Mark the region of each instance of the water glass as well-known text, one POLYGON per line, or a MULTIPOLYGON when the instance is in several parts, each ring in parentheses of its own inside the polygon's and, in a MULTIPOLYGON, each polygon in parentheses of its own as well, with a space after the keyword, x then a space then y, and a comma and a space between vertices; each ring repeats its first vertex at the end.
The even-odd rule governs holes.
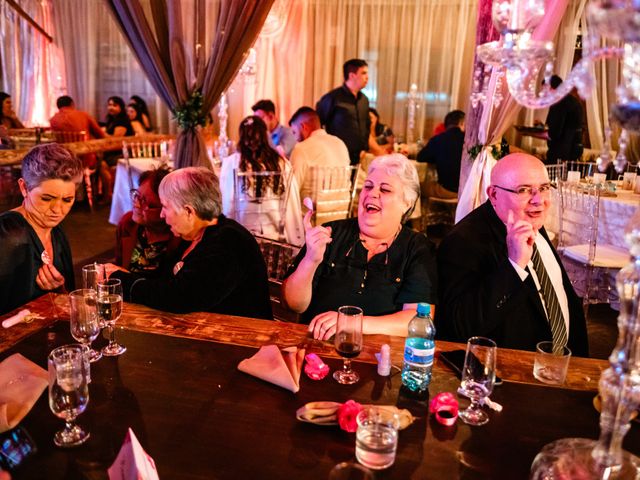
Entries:
POLYGON ((489 420, 489 416, 481 408, 485 398, 491 394, 495 381, 495 371, 497 348, 493 340, 483 337, 473 337, 468 340, 461 380, 461 388, 470 399, 471 403, 467 409, 459 413, 459 417, 466 423, 475 426, 485 425, 489 420))
POLYGON ((328 478, 330 480, 374 480, 374 476, 373 472, 364 466, 353 462, 341 462, 333 467, 328 478))
POLYGON ((351 369, 351 359, 359 355, 363 345, 362 322, 363 324, 363 312, 361 308, 354 306, 343 306, 338 309, 337 325, 334 340, 335 348, 338 354, 343 357, 343 368, 334 372, 334 379, 342 384, 353 384, 359 381, 359 375, 351 369))
POLYGON ((106 356, 117 356, 126 352, 126 347, 118 344, 115 340, 115 324, 122 312, 123 302, 122 286, 120 279, 109 279, 97 283, 97 296, 98 314, 108 329, 109 337, 109 344, 102 349, 102 354, 106 356))
POLYGON ((105 265, 95 262, 96 263, 89 264, 82 267, 83 289, 92 289, 97 292, 97 283, 106 279, 106 274, 105 265))
POLYGON ((85 355, 82 345, 74 344, 60 347, 55 349, 49 354, 48 361, 49 385, 49 404, 53 414, 65 420, 65 428, 55 433, 54 442, 57 446, 64 447, 76 446, 83 443, 89 438, 90 434, 74 423, 77 416, 85 410, 89 400, 87 363, 85 359, 85 355))
POLYGON ((376 470, 384 469, 393 465, 396 456, 399 422, 397 415, 389 410, 371 405, 359 412, 356 418, 357 423, 355 455, 359 463, 367 467, 376 470))
POLYGON ((571 351, 568 347, 564 346, 560 352, 554 350, 552 341, 541 341, 536 346, 536 351, 534 359, 534 365, 533 374, 536 379, 546 384, 561 385, 565 382, 571 355, 571 351))
POLYGON ((89 359, 92 363, 98 360, 102 357, 101 353, 91 348, 90 346, 100 332, 100 319, 98 315, 97 304, 97 294, 95 290, 91 289, 79 289, 69 293, 70 311, 70 331, 74 339, 83 344, 87 345, 89 359))

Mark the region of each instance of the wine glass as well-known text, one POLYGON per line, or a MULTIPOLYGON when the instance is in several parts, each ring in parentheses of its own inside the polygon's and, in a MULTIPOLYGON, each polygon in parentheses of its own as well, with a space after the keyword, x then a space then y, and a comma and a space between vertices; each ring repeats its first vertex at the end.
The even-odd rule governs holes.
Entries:
POLYGON ((489 417, 481 408, 484 398, 489 396, 492 392, 495 380, 495 370, 497 350, 494 340, 482 337, 473 337, 468 340, 460 387, 471 400, 469 407, 458 415, 465 423, 476 426, 483 425, 489 421, 489 417))
POLYGON ((66 345, 55 349, 49 354, 48 361, 49 385, 49 404, 53 414, 65 420, 65 428, 54 435, 54 443, 61 447, 69 447, 82 444, 89 438, 90 434, 74 423, 77 416, 85 410, 89 400, 89 393, 87 381, 86 363, 84 357, 83 345, 78 344, 66 345))
POLYGON ((83 289, 92 289, 97 292, 97 283, 106 279, 105 266, 106 265, 95 262, 96 263, 89 264, 82 267, 83 289))
POLYGON ((70 309, 70 331, 74 339, 88 347, 88 353, 90 362, 94 362, 98 360, 102 357, 101 353, 91 348, 91 342, 94 341, 100 332, 100 321, 97 309, 97 294, 95 290, 91 289, 79 289, 69 293, 70 309))
POLYGON ((363 312, 361 308, 354 306, 343 306, 338 309, 338 313, 336 329, 334 340, 335 347, 338 354, 343 357, 343 368, 334 372, 333 378, 341 384, 353 384, 359 381, 359 375, 351 369, 351 358, 355 357, 360 353, 363 343, 362 327, 363 317, 363 312))
POLYGON ((108 329, 109 333, 109 344, 101 349, 104 356, 117 356, 122 354, 126 351, 126 347, 118 344, 115 340, 115 333, 114 326, 122 312, 123 297, 121 281, 118 279, 108 279, 97 283, 97 297, 98 313, 108 329))

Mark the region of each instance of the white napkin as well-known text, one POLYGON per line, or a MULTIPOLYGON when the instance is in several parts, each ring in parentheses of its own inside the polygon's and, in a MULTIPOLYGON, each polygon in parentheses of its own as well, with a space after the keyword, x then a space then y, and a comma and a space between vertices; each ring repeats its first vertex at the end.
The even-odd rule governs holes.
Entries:
POLYGON ((305 350, 294 347, 290 347, 286 348, 281 351, 276 345, 269 345, 261 347, 255 355, 240 362, 238 366, 239 370, 296 393, 300 390, 299 382, 302 364, 304 360, 305 350))
POLYGON ((145 452, 131 428, 129 428, 123 444, 113 464, 108 470, 109 480, 160 480, 153 459, 145 452))
POLYGON ((48 385, 48 373, 44 369, 17 353, 0 362, 0 433, 4 432, 13 428, 25 417, 44 390, 48 385))

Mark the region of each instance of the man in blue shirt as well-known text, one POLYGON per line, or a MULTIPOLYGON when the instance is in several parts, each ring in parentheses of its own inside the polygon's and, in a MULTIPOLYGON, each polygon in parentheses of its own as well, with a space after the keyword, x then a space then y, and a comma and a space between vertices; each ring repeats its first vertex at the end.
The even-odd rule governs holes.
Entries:
POLYGON ((271 100, 265 99, 259 101, 252 106, 253 113, 265 122, 270 134, 270 140, 273 147, 289 159, 296 142, 296 139, 291 129, 285 126, 281 125, 275 111, 275 105, 271 100))

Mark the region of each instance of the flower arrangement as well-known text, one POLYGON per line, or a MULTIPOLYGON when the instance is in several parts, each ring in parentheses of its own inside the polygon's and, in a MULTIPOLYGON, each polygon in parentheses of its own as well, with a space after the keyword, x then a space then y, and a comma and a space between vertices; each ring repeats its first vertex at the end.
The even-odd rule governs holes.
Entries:
POLYGON ((207 119, 206 113, 203 110, 203 97, 201 91, 197 90, 194 90, 187 101, 183 104, 176 107, 173 112, 175 118, 180 129, 184 130, 196 128, 198 126, 205 126, 207 119))
MULTIPOLYGON (((509 154, 509 145, 504 136, 499 144, 491 144, 491 153, 493 157, 497 160, 509 154)), ((485 145, 481 144, 476 144, 467 149, 472 161, 475 160, 479 153, 484 149, 485 145)))

